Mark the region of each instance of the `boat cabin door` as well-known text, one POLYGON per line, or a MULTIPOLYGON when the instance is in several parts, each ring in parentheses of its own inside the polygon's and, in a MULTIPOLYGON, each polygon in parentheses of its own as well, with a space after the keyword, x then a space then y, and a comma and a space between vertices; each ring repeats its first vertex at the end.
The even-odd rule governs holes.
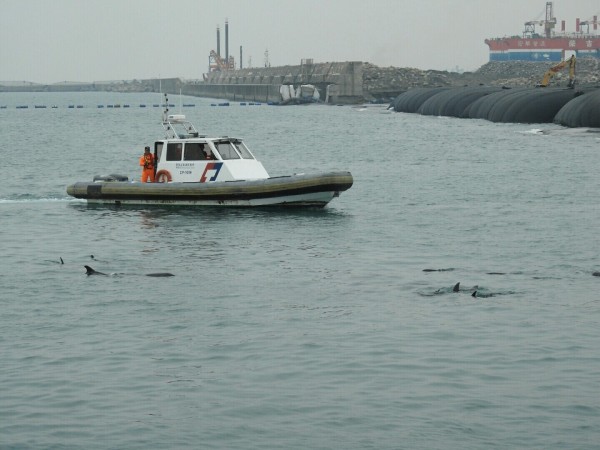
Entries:
POLYGON ((163 147, 163 142, 155 142, 154 149, 154 171, 156 176, 157 168, 158 164, 161 158, 163 147))

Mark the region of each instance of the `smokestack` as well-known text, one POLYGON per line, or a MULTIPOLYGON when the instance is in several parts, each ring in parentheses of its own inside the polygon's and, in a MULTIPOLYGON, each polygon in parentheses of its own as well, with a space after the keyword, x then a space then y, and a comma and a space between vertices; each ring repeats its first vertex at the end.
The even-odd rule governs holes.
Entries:
POLYGON ((576 18, 576 32, 579 32, 580 30, 580 18, 576 18))
POLYGON ((227 65, 229 65, 229 61, 228 42, 228 22, 226 19, 225 26, 225 60, 227 65))
POLYGON ((240 71, 243 67, 243 65, 242 60, 243 62, 242 55, 243 57, 242 52, 242 46, 240 46, 240 52, 239 67, 240 71))
POLYGON ((596 30, 598 29, 598 22, 597 15, 594 15, 593 18, 593 29, 596 30))
POLYGON ((216 30, 217 34, 217 48, 216 52, 219 57, 220 57, 220 29, 218 25, 216 30))
POLYGON ((565 20, 562 20, 561 23, 561 31, 564 32, 565 32, 565 20))

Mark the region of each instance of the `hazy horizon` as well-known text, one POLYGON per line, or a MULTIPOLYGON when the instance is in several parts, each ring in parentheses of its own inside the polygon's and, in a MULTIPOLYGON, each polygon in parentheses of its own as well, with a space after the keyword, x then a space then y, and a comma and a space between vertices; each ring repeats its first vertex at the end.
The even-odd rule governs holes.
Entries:
MULTIPOLYGON (((264 67, 267 49, 271 66, 298 65, 303 58, 311 58, 316 62, 345 61, 364 61, 383 67, 410 67, 426 70, 476 70, 489 60, 489 50, 483 39, 522 34, 524 21, 544 19, 546 2, 542 0, 421 0, 415 3, 404 0, 306 0, 291 3, 273 0, 226 0, 218 1, 172 0, 167 7, 159 0, 129 0, 125 2, 113 0, 1 0, 0 5, 0 81, 23 81, 43 84, 160 78, 200 79, 208 69, 209 52, 216 49, 216 27, 221 29, 221 54, 225 55, 225 20, 229 22, 229 54, 234 56, 239 68, 239 48, 243 47, 243 67, 264 67)), ((600 13, 599 0, 557 0, 553 2, 558 32, 562 20, 566 20, 567 32, 575 32, 575 19, 588 20, 600 13)))

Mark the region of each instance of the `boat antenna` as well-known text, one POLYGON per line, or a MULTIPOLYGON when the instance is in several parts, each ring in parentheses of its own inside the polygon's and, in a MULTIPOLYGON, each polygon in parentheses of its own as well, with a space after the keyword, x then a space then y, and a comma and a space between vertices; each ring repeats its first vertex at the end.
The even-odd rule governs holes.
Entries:
POLYGON ((168 118, 168 110, 169 112, 168 104, 168 100, 167 93, 164 93, 164 106, 163 115, 162 120, 163 118, 163 123, 166 123, 168 118))
MULTIPOLYGON (((159 103, 163 98, 164 96, 164 108, 167 108, 168 102, 166 91, 163 95, 162 88, 162 80, 160 74, 159 75, 159 103)), ((163 115, 162 119, 163 123, 166 122, 167 116, 167 111, 169 110, 163 109, 163 115)))
POLYGON ((159 101, 161 100, 162 96, 162 81, 160 77, 160 73, 159 76, 159 101))

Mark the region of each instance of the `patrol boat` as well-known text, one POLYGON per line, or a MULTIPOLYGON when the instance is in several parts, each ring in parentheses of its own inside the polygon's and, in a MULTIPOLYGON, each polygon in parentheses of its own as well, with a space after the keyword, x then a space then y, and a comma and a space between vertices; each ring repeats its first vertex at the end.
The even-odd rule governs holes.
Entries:
POLYGON ((218 206, 291 206, 324 207, 335 197, 352 186, 353 178, 350 172, 340 171, 312 174, 297 174, 286 176, 270 177, 261 162, 257 160, 241 139, 230 137, 210 137, 200 134, 192 124, 181 114, 169 114, 167 108, 163 111, 162 124, 165 131, 165 138, 154 143, 155 183, 143 183, 139 181, 130 181, 126 176, 118 175, 95 176, 91 182, 77 182, 67 187, 67 193, 74 197, 86 200, 90 203, 121 204, 140 204, 218 206))

